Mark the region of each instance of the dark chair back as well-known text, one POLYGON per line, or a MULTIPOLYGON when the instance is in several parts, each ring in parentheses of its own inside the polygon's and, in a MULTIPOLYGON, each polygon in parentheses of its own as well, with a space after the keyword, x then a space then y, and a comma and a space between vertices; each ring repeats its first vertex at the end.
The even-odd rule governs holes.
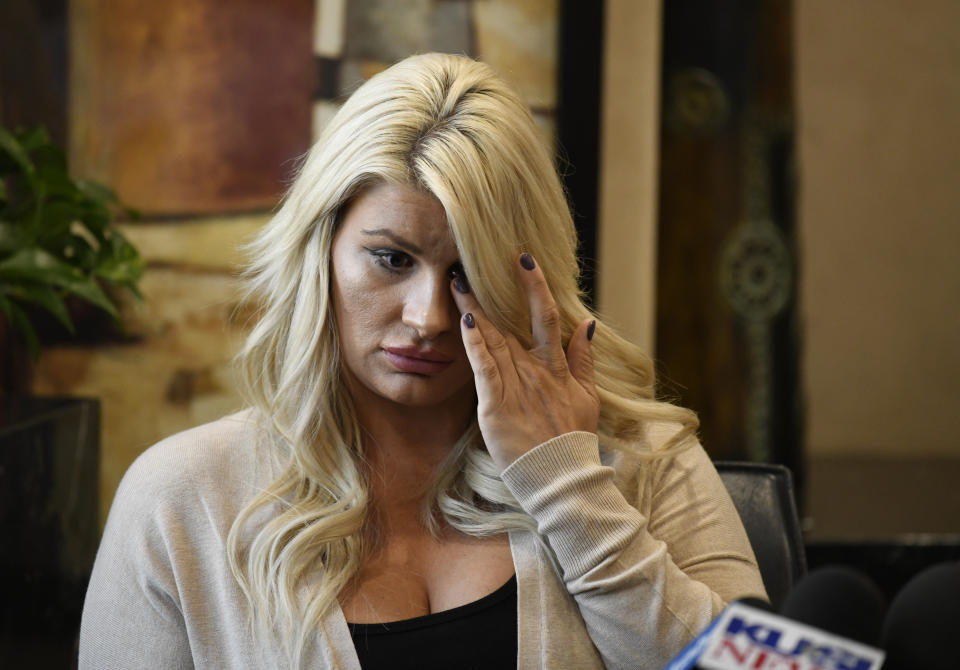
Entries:
POLYGON ((716 461, 715 465, 729 493, 742 520, 757 559, 761 575, 773 607, 777 611, 795 582, 806 573, 806 560, 795 501, 791 474, 788 468, 781 465, 743 462, 716 461))

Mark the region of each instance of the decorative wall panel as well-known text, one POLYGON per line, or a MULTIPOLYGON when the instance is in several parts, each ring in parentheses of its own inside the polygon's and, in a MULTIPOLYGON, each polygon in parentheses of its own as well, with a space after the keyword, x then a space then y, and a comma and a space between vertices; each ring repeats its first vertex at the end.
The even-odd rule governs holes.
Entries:
POLYGON ((69 118, 70 156, 74 172, 110 183, 127 202, 142 210, 147 217, 213 213, 272 208, 282 192, 294 159, 310 145, 310 102, 314 85, 312 0, 278 0, 266 3, 255 0, 172 0, 149 4, 134 0, 78 0, 71 5, 70 113, 69 118))
POLYGON ((713 457, 787 463, 802 482, 802 424, 799 404, 793 164, 791 0, 677 0, 664 4, 663 85, 657 311, 657 354, 665 384, 664 391, 700 414, 702 440, 713 457))

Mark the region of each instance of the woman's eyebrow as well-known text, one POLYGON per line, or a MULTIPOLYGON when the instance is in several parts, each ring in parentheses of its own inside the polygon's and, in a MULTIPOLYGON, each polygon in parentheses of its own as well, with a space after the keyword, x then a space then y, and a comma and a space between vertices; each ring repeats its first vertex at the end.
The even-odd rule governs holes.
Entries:
POLYGON ((389 229, 381 228, 382 229, 365 230, 361 230, 362 233, 369 236, 382 236, 388 238, 395 244, 405 250, 410 251, 416 254, 423 254, 422 250, 414 244, 400 237, 389 229))

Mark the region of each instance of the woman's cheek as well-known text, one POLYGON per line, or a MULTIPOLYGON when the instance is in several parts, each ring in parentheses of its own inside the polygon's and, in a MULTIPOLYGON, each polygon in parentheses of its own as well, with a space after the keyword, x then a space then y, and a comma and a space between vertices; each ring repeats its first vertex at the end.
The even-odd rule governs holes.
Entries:
POLYGON ((391 303, 396 301, 391 297, 393 292, 368 271, 360 270, 341 277, 339 284, 339 295, 341 302, 338 312, 343 325, 350 323, 355 336, 373 335, 370 329, 387 318, 391 310, 391 303))

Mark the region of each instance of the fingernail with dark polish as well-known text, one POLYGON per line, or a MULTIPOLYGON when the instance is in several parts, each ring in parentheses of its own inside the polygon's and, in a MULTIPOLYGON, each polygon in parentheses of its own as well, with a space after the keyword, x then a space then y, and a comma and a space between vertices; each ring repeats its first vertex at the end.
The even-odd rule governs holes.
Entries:
POLYGON ((467 313, 463 315, 463 320, 467 327, 472 329, 476 326, 474 317, 471 313, 467 313))
POLYGON ((521 254, 520 260, 521 266, 528 271, 532 271, 535 267, 535 263, 532 256, 528 253, 521 254))
POLYGON ((592 341, 595 332, 596 326, 596 320, 594 320, 589 324, 586 335, 588 341, 592 341))
POLYGON ((453 284, 456 290, 462 294, 466 294, 470 292, 468 283, 465 278, 460 275, 456 275, 453 280, 453 284))

